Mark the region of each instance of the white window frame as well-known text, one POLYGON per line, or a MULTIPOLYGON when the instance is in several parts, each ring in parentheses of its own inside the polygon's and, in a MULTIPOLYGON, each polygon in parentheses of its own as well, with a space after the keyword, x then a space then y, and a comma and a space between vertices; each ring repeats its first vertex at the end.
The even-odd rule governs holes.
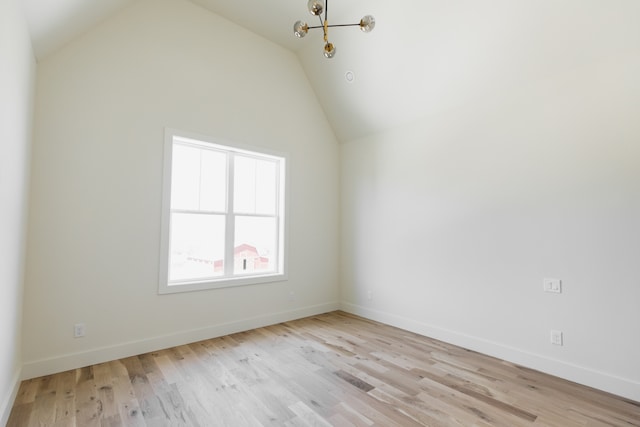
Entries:
MULTIPOLYGON (((287 254, 288 180, 288 157, 286 153, 276 152, 272 150, 219 140, 206 136, 174 129, 165 128, 163 171, 159 278, 159 294, 166 294, 259 284, 287 280, 287 254), (235 275, 231 276, 229 268, 225 269, 225 276, 195 280, 169 282, 169 259, 171 243, 171 195, 172 173, 172 157, 174 141, 185 142, 196 146, 261 158, 269 158, 279 161, 279 186, 277 206, 278 230, 278 256, 275 272, 235 275)), ((225 265, 233 264, 233 257, 229 260, 229 254, 233 255, 234 245, 233 232, 229 226, 229 216, 237 215, 227 207, 226 215, 227 219, 227 234, 225 248, 225 265)), ((228 181, 227 200, 233 197, 233 176, 228 174, 228 181)))

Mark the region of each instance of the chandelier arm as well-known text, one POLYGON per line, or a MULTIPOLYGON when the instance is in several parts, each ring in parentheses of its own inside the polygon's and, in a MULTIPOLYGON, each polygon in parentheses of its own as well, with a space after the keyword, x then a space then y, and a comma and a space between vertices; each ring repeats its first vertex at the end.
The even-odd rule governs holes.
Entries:
MULTIPOLYGON (((360 23, 355 23, 353 24, 338 24, 328 25, 328 28, 337 27, 345 27, 356 26, 360 26, 360 23)), ((324 28, 323 24, 318 26, 309 26, 308 29, 311 29, 324 28)))
POLYGON ((334 27, 345 27, 356 26, 360 26, 360 23, 355 23, 353 24, 338 24, 328 25, 329 28, 334 27))

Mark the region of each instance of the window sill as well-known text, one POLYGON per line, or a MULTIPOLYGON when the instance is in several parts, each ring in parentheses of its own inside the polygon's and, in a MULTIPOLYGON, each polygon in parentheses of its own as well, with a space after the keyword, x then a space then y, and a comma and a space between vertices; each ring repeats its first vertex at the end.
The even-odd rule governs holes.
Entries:
POLYGON ((158 294, 168 294, 226 288, 244 286, 274 282, 287 281, 287 275, 282 273, 273 273, 258 276, 242 277, 215 279, 209 279, 201 281, 176 282, 160 286, 158 294))

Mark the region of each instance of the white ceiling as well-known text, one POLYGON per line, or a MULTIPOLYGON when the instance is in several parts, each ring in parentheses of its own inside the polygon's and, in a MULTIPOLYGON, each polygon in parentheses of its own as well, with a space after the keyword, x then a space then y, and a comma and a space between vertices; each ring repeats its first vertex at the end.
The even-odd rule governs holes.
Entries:
POLYGON ((250 30, 288 49, 295 51, 299 49, 301 45, 293 34, 293 25, 296 20, 312 18, 308 13, 306 0, 278 0, 269 2, 253 0, 189 0, 217 14, 222 16, 237 24, 250 30))
MULTIPOLYGON (((337 47, 336 57, 329 61, 322 57, 322 34, 317 29, 301 40, 292 35, 293 23, 299 19, 314 22, 307 11, 306 0, 183 0, 191 1, 244 27, 296 53, 339 140, 346 141, 473 102, 488 102, 530 81, 606 59, 614 50, 638 52, 640 1, 634 0, 356 0, 330 2, 330 23, 354 23, 368 13, 376 16, 377 26, 371 34, 363 34, 355 28, 339 28, 330 30, 330 39, 337 47), (348 70, 354 73, 355 81, 349 84, 344 76, 348 70)), ((23 4, 37 58, 42 58, 136 0, 18 0, 23 4)))

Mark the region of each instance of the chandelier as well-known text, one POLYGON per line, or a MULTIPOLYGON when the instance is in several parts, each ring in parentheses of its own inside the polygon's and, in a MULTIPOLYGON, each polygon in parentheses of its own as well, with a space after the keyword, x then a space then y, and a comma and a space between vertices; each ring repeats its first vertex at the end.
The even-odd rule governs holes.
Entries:
POLYGON ((328 0, 308 0, 308 8, 311 15, 318 16, 320 23, 318 26, 309 26, 306 22, 299 20, 294 25, 294 34, 299 38, 305 37, 310 29, 322 28, 324 33, 324 40, 325 44, 323 53, 326 58, 334 58, 336 50, 334 45, 328 41, 328 28, 335 27, 359 26, 362 31, 366 33, 371 32, 375 26, 375 20, 373 16, 369 15, 363 17, 359 23, 331 25, 328 24, 328 0), (321 17, 324 11, 324 19, 321 17))

